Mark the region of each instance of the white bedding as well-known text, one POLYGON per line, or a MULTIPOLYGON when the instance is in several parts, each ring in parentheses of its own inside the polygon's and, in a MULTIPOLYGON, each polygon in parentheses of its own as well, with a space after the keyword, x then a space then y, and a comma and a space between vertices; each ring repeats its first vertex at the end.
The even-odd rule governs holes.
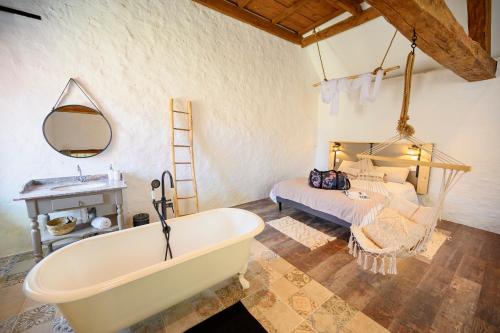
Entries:
MULTIPOLYGON (((360 221, 372 210, 383 205, 385 199, 383 195, 375 192, 367 192, 370 198, 369 200, 354 200, 350 199, 341 191, 317 189, 311 187, 308 183, 308 178, 299 178, 282 181, 275 184, 270 193, 270 198, 276 203, 276 196, 302 204, 311 208, 339 218, 347 222, 360 221)), ((401 195, 406 199, 410 201, 418 204, 417 196, 413 185, 409 183, 402 184, 396 183, 383 183, 388 191, 394 194, 401 195)), ((353 186, 350 191, 354 191, 357 189, 353 186)))

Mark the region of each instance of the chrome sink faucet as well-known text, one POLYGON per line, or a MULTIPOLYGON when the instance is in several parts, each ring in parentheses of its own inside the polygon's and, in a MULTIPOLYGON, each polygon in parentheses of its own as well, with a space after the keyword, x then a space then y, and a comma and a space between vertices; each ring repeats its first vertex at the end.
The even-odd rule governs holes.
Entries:
POLYGON ((87 177, 83 176, 81 168, 78 164, 77 166, 77 170, 79 174, 79 176, 77 178, 79 182, 85 182, 87 177))

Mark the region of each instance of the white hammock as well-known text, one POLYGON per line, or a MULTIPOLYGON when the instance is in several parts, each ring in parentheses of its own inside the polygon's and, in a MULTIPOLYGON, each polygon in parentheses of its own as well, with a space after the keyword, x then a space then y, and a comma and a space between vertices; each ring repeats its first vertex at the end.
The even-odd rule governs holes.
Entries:
POLYGON ((408 54, 405 72, 403 103, 400 117, 397 128, 399 134, 373 147, 368 151, 358 155, 361 168, 357 184, 368 191, 376 192, 384 194, 381 190, 381 179, 377 180, 370 172, 371 160, 418 166, 423 166, 442 169, 442 178, 440 191, 434 209, 407 203, 386 193, 384 203, 367 212, 360 217, 352 221, 351 234, 348 245, 349 251, 357 259, 357 263, 365 269, 371 268, 372 273, 391 274, 397 274, 396 257, 402 257, 413 256, 426 250, 427 244, 431 238, 441 212, 445 198, 451 189, 465 172, 469 172, 471 168, 436 148, 430 153, 423 142, 414 137, 414 128, 407 123, 409 119, 408 113, 414 60, 417 36, 414 29, 412 41, 412 51, 408 54), (422 150, 427 151, 433 158, 433 162, 409 160, 378 155, 386 148, 404 139, 418 146, 422 150))
MULTIPOLYGON (((374 146, 368 151, 358 154, 360 161, 360 173, 356 181, 356 185, 364 190, 383 194, 386 199, 383 203, 352 222, 351 233, 348 246, 350 254, 357 258, 357 263, 365 269, 369 268, 373 273, 390 274, 397 274, 396 261, 397 257, 413 256, 426 250, 427 244, 431 238, 441 212, 445 197, 464 173, 470 171, 470 167, 439 150, 428 151, 423 142, 412 136, 397 135, 382 143, 374 146), (402 199, 391 195, 384 189, 383 180, 375 180, 370 175, 372 164, 368 160, 391 162, 407 165, 422 165, 442 169, 442 180, 438 198, 433 209, 415 205, 412 213, 405 214, 404 205, 394 208, 402 199), (433 156, 433 162, 411 160, 377 155, 385 149, 401 140, 406 140, 416 145, 433 156), (368 230, 379 232, 385 228, 404 231, 399 239, 393 235, 388 235, 386 240, 382 234, 381 236, 384 242, 378 242, 370 237, 368 230), (380 243, 391 244, 391 246, 380 246, 380 243), (420 209, 419 218, 415 218, 420 209), (407 231, 410 226, 412 231, 407 231)), ((391 231, 385 229, 386 233, 391 231)))

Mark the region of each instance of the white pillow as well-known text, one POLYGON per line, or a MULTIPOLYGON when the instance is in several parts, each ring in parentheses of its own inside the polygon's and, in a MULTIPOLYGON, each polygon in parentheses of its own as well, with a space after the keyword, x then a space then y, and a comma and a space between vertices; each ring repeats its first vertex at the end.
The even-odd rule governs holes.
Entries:
POLYGON ((397 212, 406 218, 409 219, 413 220, 414 219, 414 215, 419 209, 419 205, 417 205, 399 196, 397 196, 390 201, 389 207, 397 212))
POLYGON ((364 170, 359 172, 360 179, 364 180, 375 181, 384 182, 384 179, 385 173, 377 170, 375 169, 367 169, 369 170, 364 170))
POLYGON ((360 172, 360 170, 356 168, 347 168, 347 167, 342 170, 339 169, 339 171, 341 171, 346 174, 347 174, 348 178, 352 179, 356 179, 358 176, 360 172))
POLYGON ((404 184, 409 174, 409 169, 405 167, 388 167, 382 166, 384 167, 376 167, 376 170, 385 173, 385 181, 390 182, 392 182, 404 184))
POLYGON ((348 169, 355 169, 359 170, 359 162, 350 161, 346 160, 343 160, 340 165, 338 169, 338 171, 347 172, 348 169))
MULTIPOLYGON (((361 167, 361 161, 354 162, 354 161, 343 160, 340 165, 338 169, 338 171, 346 172, 344 170, 349 168, 354 169, 358 169, 358 171, 361 167)), ((367 159, 366 161, 367 161, 369 167, 373 167, 373 163, 371 160, 367 159)))

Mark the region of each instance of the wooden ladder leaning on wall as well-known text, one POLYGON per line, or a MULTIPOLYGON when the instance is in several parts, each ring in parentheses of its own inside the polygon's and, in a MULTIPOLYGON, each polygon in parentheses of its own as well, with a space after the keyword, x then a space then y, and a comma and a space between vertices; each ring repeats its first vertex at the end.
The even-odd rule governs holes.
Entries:
POLYGON ((198 196, 194 162, 193 139, 192 114, 192 106, 191 101, 187 101, 186 107, 187 111, 176 110, 174 107, 174 99, 170 97, 170 116, 171 138, 171 159, 173 166, 172 171, 174 183, 173 203, 176 217, 180 216, 189 215, 189 213, 181 214, 179 207, 179 200, 194 200, 195 213, 199 211, 198 204, 198 196), (178 196, 178 184, 181 183, 191 182, 192 186, 192 194, 184 196, 178 196), (177 167, 189 167, 191 171, 191 178, 177 179, 177 167), (187 128, 176 127, 174 114, 178 114, 187 117, 187 128), (178 144, 175 142, 176 132, 183 132, 188 134, 188 144, 178 144), (178 161, 176 151, 176 150, 187 149, 189 150, 189 161, 178 161))

